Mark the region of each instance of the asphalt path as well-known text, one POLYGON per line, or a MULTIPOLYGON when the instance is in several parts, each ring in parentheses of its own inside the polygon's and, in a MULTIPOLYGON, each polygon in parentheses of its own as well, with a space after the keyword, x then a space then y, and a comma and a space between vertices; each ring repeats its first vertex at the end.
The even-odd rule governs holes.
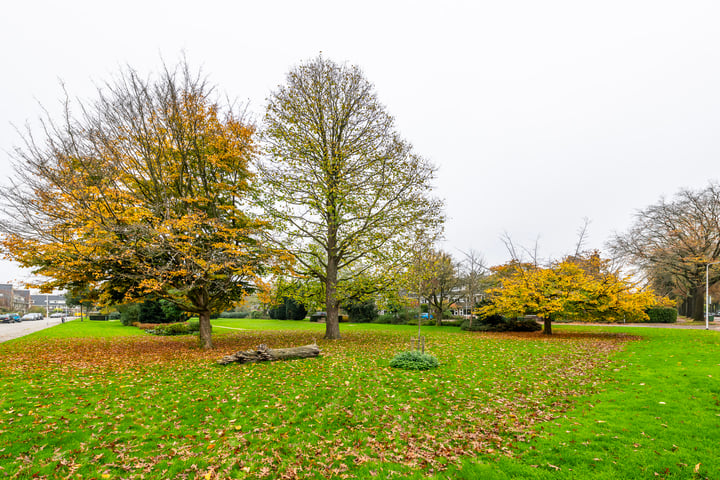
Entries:
POLYGON ((0 343, 27 335, 46 328, 62 323, 62 318, 44 318, 43 320, 23 321, 19 323, 14 323, 8 324, 0 323, 0 343))
MULTIPOLYGON (((669 323, 594 323, 574 322, 572 323, 556 323, 553 325, 580 325, 591 326, 614 327, 632 327, 655 328, 694 329, 700 329, 705 330, 707 326, 696 324, 685 324, 685 322, 669 323)), ((708 322, 708 329, 711 330, 720 331, 720 321, 708 322)))

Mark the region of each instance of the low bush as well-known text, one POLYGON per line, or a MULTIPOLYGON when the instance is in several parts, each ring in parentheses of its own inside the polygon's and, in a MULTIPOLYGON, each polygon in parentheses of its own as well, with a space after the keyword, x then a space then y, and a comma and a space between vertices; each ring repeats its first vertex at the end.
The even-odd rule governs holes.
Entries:
POLYGON ((147 333, 155 335, 165 336, 184 335, 188 335, 199 331, 199 320, 195 319, 187 322, 168 324, 159 324, 141 323, 137 322, 133 324, 135 326, 146 331, 147 333))
POLYGON ((462 322, 461 329, 467 331, 475 331, 504 332, 508 331, 515 332, 528 332, 541 331, 542 325, 532 318, 506 318, 499 315, 493 315, 485 318, 472 320, 472 326, 469 318, 462 322))
POLYGON ((647 309, 646 312, 650 319, 646 321, 652 323, 676 323, 677 319, 678 313, 676 309, 671 307, 656 307, 647 309))
POLYGON ((429 354, 420 352, 419 350, 400 352, 390 361, 390 366, 396 368, 408 370, 427 370, 435 368, 439 366, 439 361, 433 356, 429 354))
MULTIPOLYGON (((382 324, 405 325, 414 320, 411 315, 406 312, 401 312, 397 313, 387 313, 379 316, 374 319, 371 323, 382 324)), ((415 318, 415 324, 417 324, 417 320, 415 318)))
POLYGON ((466 331, 497 331, 496 328, 505 322, 505 318, 499 315, 493 315, 482 318, 468 319, 463 321, 460 328, 466 331))
POLYGON ((450 318, 452 319, 443 320, 442 323, 443 326, 450 326, 461 327, 461 326, 465 321, 465 319, 461 318, 450 318))
POLYGON ((534 319, 530 318, 521 318, 519 319, 510 319, 507 323, 508 329, 505 331, 524 332, 531 332, 538 331, 542 330, 542 326, 539 322, 534 319))
POLYGON ((190 333, 190 331, 187 323, 176 323, 172 324, 158 324, 154 330, 147 331, 156 335, 164 335, 168 336, 175 335, 185 335, 190 333))

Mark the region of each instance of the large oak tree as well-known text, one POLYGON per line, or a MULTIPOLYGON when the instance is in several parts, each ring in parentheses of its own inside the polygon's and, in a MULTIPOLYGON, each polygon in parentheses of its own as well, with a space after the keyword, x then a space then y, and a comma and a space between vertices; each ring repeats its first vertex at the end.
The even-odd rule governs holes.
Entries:
POLYGON ((3 245, 6 255, 47 278, 44 288, 90 288, 99 292, 106 302, 129 301, 140 298, 165 298, 186 311, 199 315, 201 342, 206 349, 212 347, 210 313, 228 307, 250 290, 267 252, 259 246, 258 233, 264 224, 248 214, 246 202, 251 186, 248 165, 255 154, 254 129, 235 108, 218 104, 212 89, 201 76, 192 74, 184 63, 173 69, 164 68, 159 75, 145 79, 132 69, 124 70, 116 81, 99 88, 97 101, 81 103, 75 112, 68 101, 61 121, 45 120, 43 131, 26 133, 24 147, 16 149, 14 186, 7 195, 1 227, 3 245))
POLYGON ((441 202, 432 197, 432 185, 435 169, 429 162, 414 153, 411 145, 396 133, 393 119, 378 100, 373 86, 358 67, 338 64, 321 56, 297 66, 289 72, 285 83, 272 93, 268 103, 263 137, 266 151, 260 170, 269 195, 265 207, 276 224, 275 240, 295 255, 297 273, 314 277, 324 284, 327 315, 326 338, 339 338, 338 310, 339 304, 338 292, 344 282, 351 282, 358 277, 398 275, 408 260, 411 249, 421 236, 434 237, 443 219, 441 202))

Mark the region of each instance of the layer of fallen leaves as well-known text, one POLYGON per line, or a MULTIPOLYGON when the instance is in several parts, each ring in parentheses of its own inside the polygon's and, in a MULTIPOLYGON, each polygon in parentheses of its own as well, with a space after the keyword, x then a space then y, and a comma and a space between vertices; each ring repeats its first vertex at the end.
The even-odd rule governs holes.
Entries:
POLYGON ((602 382, 601 374, 611 362, 611 352, 629 338, 618 335, 563 334, 547 337, 537 333, 472 334, 440 333, 428 335, 428 348, 441 362, 441 368, 430 372, 406 372, 388 367, 389 358, 410 346, 410 338, 392 331, 346 333, 341 341, 318 341, 323 353, 319 359, 221 367, 214 362, 224 355, 264 343, 274 349, 315 342, 313 332, 246 332, 216 337, 214 350, 204 352, 191 337, 129 337, 106 339, 48 339, 0 346, 4 391, 0 401, 0 446, 0 474, 53 479, 92 474, 99 478, 363 478, 414 471, 435 472, 467 455, 512 453, 515 444, 532 439, 536 425, 554 418, 567 409, 577 397, 593 392, 602 382))

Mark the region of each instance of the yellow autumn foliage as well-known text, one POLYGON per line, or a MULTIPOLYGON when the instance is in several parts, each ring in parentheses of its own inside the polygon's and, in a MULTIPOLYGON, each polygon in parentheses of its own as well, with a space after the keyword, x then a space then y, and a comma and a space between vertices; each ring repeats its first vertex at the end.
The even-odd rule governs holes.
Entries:
POLYGON ((569 257, 547 268, 513 262, 492 269, 499 280, 499 286, 488 292, 491 302, 476 311, 481 315, 499 314, 506 316, 536 315, 542 319, 553 321, 561 318, 570 320, 587 322, 596 321, 616 322, 623 321, 640 321, 648 318, 645 312, 648 308, 656 306, 668 306, 672 304, 668 299, 658 297, 651 289, 643 288, 629 277, 611 269, 609 261, 603 260, 597 252, 581 257, 569 257))

